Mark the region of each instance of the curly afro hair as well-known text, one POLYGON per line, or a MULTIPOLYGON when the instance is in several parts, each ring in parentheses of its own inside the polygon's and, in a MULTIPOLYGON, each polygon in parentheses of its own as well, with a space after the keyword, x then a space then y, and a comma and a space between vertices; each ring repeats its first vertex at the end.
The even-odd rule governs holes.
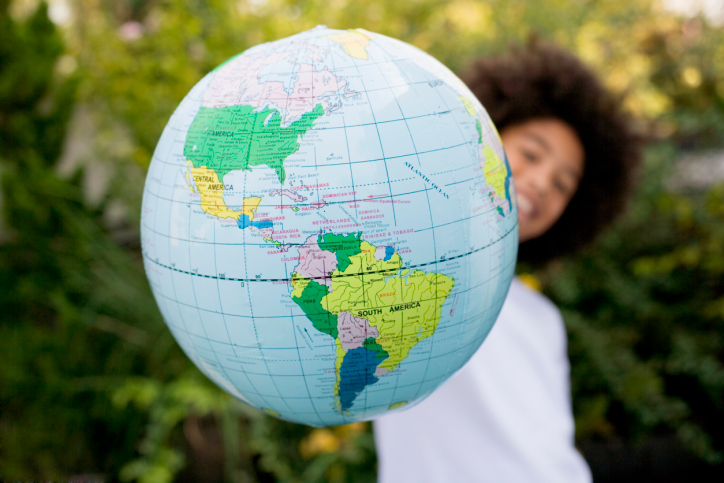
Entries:
POLYGON ((577 191, 559 220, 543 235, 520 245, 519 260, 535 265, 541 265, 561 255, 573 253, 588 244, 622 211, 631 190, 641 155, 642 137, 633 130, 631 118, 622 111, 621 100, 604 89, 597 77, 572 54, 552 45, 532 39, 525 48, 512 48, 509 55, 485 58, 475 61, 461 77, 487 110, 499 130, 537 118, 556 118, 565 122, 574 129, 583 145, 585 153, 584 172, 577 191))

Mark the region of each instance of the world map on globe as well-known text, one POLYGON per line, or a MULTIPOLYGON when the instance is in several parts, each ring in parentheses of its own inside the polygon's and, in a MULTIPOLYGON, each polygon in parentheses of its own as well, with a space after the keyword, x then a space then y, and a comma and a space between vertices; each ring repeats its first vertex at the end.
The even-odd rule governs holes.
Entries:
POLYGON ((167 325, 186 354, 206 376, 241 401, 282 419, 317 426, 333 425, 365 420, 416 404, 462 367, 487 337, 500 310, 512 278, 517 251, 517 210, 510 170, 497 132, 484 108, 457 77, 433 57, 406 43, 364 30, 333 30, 322 26, 288 38, 256 46, 226 61, 202 79, 183 100, 164 129, 150 165, 143 194, 141 228, 144 263, 150 284, 167 325))

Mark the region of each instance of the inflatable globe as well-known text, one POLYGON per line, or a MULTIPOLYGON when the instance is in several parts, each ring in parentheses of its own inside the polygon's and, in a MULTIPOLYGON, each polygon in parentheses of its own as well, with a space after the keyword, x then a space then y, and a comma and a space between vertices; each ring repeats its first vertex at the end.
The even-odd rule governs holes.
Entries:
POLYGON ((237 399, 282 419, 319 427, 365 420, 416 404, 462 367, 483 342, 495 322, 512 279, 517 251, 517 210, 510 170, 497 132, 479 101, 451 71, 427 54, 403 42, 363 30, 335 30, 319 27, 285 39, 257 46, 221 64, 198 83, 180 104, 163 132, 149 168, 142 203, 143 256, 148 279, 166 323, 183 350, 205 375, 237 399))

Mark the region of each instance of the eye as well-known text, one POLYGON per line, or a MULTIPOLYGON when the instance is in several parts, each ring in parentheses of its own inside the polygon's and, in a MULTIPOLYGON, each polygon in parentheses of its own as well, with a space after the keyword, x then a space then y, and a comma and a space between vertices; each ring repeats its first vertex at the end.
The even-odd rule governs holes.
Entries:
POLYGON ((539 160, 539 156, 534 151, 524 148, 521 151, 521 152, 526 160, 532 163, 534 163, 538 161, 539 160))

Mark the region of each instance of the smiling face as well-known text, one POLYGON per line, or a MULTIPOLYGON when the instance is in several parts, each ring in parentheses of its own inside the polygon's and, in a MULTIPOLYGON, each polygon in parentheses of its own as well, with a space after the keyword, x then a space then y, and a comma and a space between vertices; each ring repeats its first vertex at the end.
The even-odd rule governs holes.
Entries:
POLYGON ((562 214, 578 188, 584 167, 584 148, 575 131, 567 124, 555 118, 540 118, 507 127, 500 133, 512 172, 518 201, 519 225, 519 239, 521 243, 538 237, 552 227, 562 214))

